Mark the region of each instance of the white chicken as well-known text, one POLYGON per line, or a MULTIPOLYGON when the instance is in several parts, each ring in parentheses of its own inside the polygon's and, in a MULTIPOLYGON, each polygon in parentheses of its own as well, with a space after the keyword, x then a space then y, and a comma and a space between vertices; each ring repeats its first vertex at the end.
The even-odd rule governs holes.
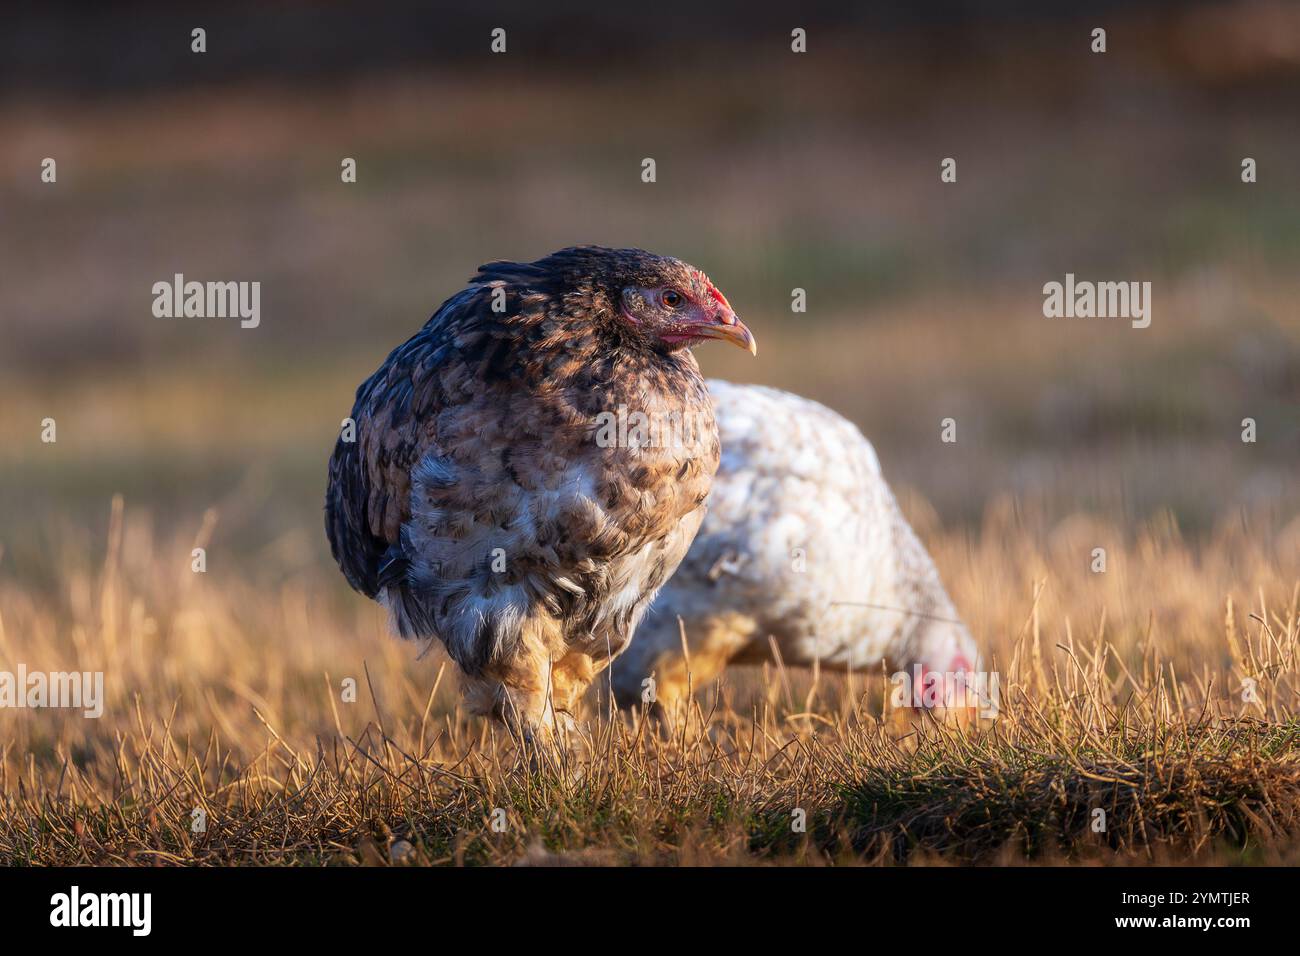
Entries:
POLYGON ((974 705, 975 675, 983 670, 978 647, 957 614, 929 555, 905 520, 883 476, 873 446, 851 422, 818 403, 773 388, 710 380, 723 454, 708 500, 708 513, 688 553, 658 597, 631 646, 613 665, 612 686, 619 706, 635 706, 652 699, 667 709, 682 699, 689 685, 698 690, 716 677, 728 662, 760 662, 771 657, 769 638, 775 641, 785 665, 820 665, 823 669, 879 672, 882 662, 894 674, 896 704, 900 686, 905 706, 962 707, 974 705), (683 628, 689 657, 683 655, 683 628))

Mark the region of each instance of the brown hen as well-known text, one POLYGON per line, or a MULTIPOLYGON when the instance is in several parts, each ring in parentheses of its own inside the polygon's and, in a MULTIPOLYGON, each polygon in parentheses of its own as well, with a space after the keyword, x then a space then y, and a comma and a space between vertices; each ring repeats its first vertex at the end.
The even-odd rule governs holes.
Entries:
POLYGON ((652 597, 681 561, 698 529, 720 453, 712 405, 690 346, 706 339, 722 339, 754 351, 754 339, 704 273, 676 259, 636 250, 568 248, 531 263, 489 263, 359 387, 352 413, 355 435, 345 428, 329 464, 325 523, 333 554, 353 588, 383 603, 402 637, 440 641, 461 670, 471 709, 496 716, 527 737, 555 730, 594 676, 627 646, 652 597))

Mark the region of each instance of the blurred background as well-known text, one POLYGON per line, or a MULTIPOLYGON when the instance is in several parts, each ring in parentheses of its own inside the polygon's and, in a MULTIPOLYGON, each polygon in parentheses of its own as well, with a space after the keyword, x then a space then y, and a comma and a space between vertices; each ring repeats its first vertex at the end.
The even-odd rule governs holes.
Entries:
POLYGON ((101 560, 114 494, 122 494, 130 532, 209 543, 209 569, 273 586, 297 579, 317 598, 356 602, 330 562, 320 520, 327 458, 356 386, 487 259, 532 259, 567 244, 641 246, 701 265, 726 293, 761 341, 758 361, 722 347, 699 350, 706 374, 788 388, 831 405, 864 428, 920 530, 977 528, 991 507, 1037 510, 1048 529, 1082 513, 1124 528, 1169 521, 1192 541, 1236 525, 1294 570, 1300 540, 1300 4, 1270 0, 1192 3, 917 3, 877 9, 822 3, 714 8, 661 0, 624 8, 516 2, 472 5, 301 3, 41 8, 7 12, 0 64, 0 579, 58 592, 70 552, 101 560), (1154 321, 1142 331, 1123 320, 1044 319, 1042 286, 1070 272, 1082 279, 1151 281, 1154 321), (245 331, 234 319, 155 319, 151 286, 180 272, 188 279, 261 281, 261 327, 245 331), (489 54, 489 32, 507 29, 507 54, 489 54), (808 53, 791 53, 791 28, 806 28, 808 53), (1242 157, 1258 161, 1258 183, 1241 183, 1242 157), (190 53, 192 27, 207 30, 207 53, 190 53), (1258 443, 1241 443, 1242 418, 1258 421, 1258 443), (957 444, 939 441, 944 417, 957 419, 957 444), (1107 53, 1090 52, 1092 28, 1107 29, 1107 53), (640 182, 642 158, 657 160, 657 183, 640 182), (957 159, 957 183, 939 181, 944 157, 957 159), (57 159, 57 184, 40 181, 43 158, 57 159), (356 159, 357 183, 339 181, 343 158, 356 159), (57 444, 40 442, 45 417, 57 420, 57 444), (791 313, 793 288, 807 290, 807 313, 791 313))

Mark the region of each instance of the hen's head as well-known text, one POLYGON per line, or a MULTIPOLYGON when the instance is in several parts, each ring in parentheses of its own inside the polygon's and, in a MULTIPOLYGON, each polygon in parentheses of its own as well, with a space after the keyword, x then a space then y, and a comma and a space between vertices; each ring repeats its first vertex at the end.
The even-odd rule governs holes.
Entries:
POLYGON ((565 302, 565 310, 576 318, 592 321, 619 341, 631 346, 671 352, 711 339, 725 340, 756 354, 755 338, 735 313, 727 299, 701 270, 680 260, 635 249, 615 249, 587 246, 565 249, 530 264, 494 263, 483 267, 480 277, 523 284, 565 302))

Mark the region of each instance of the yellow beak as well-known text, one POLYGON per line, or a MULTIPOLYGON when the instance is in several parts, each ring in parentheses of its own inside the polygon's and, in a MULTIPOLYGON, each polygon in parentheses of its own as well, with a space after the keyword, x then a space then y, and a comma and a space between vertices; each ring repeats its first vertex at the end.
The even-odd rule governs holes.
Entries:
POLYGON ((752 333, 742 321, 733 314, 728 322, 725 318, 721 321, 705 325, 694 326, 691 331, 693 335, 703 338, 716 339, 729 342, 748 351, 753 355, 757 355, 756 341, 752 333))

